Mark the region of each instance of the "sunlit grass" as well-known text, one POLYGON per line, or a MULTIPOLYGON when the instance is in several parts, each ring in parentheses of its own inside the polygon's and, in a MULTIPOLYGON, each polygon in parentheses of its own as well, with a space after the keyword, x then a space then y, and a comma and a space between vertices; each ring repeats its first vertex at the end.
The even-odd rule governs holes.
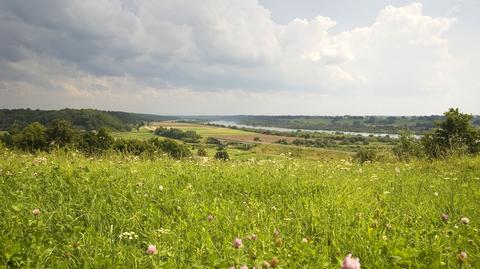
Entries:
POLYGON ((277 258, 281 268, 339 268, 341 260, 349 253, 360 258, 363 268, 460 268, 457 256, 463 250, 469 256, 463 267, 479 268, 480 264, 479 250, 480 192, 480 158, 468 158, 431 162, 354 164, 347 161, 322 162, 279 156, 272 160, 235 160, 226 162, 198 160, 148 159, 119 155, 89 158, 75 152, 35 155, 0 152, 0 216, 0 262, 4 266, 42 267, 133 268, 224 268, 244 265, 260 267, 262 262, 277 258), (232 242, 237 237, 243 239, 243 246, 237 250, 232 242), (147 255, 147 246, 156 245, 158 254, 147 255), (471 220, 467 225, 460 223, 461 216, 471 220), (440 219, 442 212, 450 216, 446 222, 440 219), (32 213, 36 207, 42 212, 37 217, 32 213), (257 240, 249 240, 255 233, 257 240))

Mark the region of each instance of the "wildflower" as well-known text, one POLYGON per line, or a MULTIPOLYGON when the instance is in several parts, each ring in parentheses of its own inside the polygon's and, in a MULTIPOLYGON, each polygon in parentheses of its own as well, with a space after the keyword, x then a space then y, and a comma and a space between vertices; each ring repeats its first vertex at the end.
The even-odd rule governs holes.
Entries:
POLYGON ((352 254, 348 254, 344 259, 341 268, 344 269, 358 269, 362 268, 360 266, 359 258, 352 258, 352 254))
POLYGON ((270 260, 270 261, 269 263, 271 267, 275 267, 274 268, 278 266, 280 262, 279 262, 278 258, 274 257, 270 260))
POLYGON ((438 192, 434 192, 434 196, 438 196, 439 195, 438 192))
POLYGON ((241 269, 248 269, 248 266, 246 265, 244 265, 239 268, 241 269))
POLYGON ((238 238, 235 238, 233 242, 233 244, 236 249, 240 248, 243 244, 242 239, 238 238))
POLYGON ((171 230, 169 229, 163 228, 161 228, 157 230, 158 233, 163 234, 170 234, 171 232, 171 230))
POLYGON ((462 252, 459 253, 461 254, 458 254, 457 258, 460 263, 462 263, 466 262, 467 258, 468 258, 468 256, 466 252, 462 251, 462 252))
POLYGON ((395 171, 397 174, 401 172, 400 168, 396 167, 395 166, 395 171))
POLYGON ((441 220, 444 221, 448 221, 449 217, 449 215, 445 213, 441 214, 441 220))
POLYGON ((213 221, 214 217, 213 215, 208 215, 207 218, 208 221, 213 221))
POLYGON ((121 239, 126 239, 130 240, 137 239, 138 237, 138 235, 133 232, 125 232, 119 235, 120 240, 121 239))
POLYGON ((32 211, 32 212, 35 217, 38 217, 41 213, 40 209, 36 208, 32 211))
POLYGON ((277 238, 280 234, 280 231, 277 229, 275 229, 274 234, 277 238))
POLYGON ((232 266, 227 269, 236 269, 235 266, 232 266))
POLYGON ((148 253, 146 254, 153 255, 154 255, 158 253, 157 249, 155 245, 149 245, 146 252, 148 253))
POLYGON ((159 188, 160 191, 163 191, 164 189, 163 185, 160 185, 159 188))
POLYGON ((470 220, 466 217, 462 217, 460 220, 461 223, 466 225, 469 224, 470 220))
POLYGON ((307 238, 303 238, 302 241, 304 243, 308 243, 308 242, 307 238))

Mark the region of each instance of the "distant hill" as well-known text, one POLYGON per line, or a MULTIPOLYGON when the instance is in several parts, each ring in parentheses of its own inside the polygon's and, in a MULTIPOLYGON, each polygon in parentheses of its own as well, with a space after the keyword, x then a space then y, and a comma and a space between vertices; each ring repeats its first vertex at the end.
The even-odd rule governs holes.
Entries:
POLYGON ((131 113, 115 111, 104 111, 92 109, 73 109, 51 110, 14 109, 0 109, 0 130, 5 130, 15 123, 22 127, 34 122, 39 122, 46 125, 53 120, 58 119, 64 119, 72 122, 75 127, 85 130, 95 130, 104 127, 109 129, 118 131, 129 130, 139 124, 146 122, 169 120, 173 120, 177 117, 169 116, 163 116, 148 114, 131 113))
MULTIPOLYGON (((445 119, 443 115, 420 116, 352 116, 348 115, 342 116, 303 116, 299 115, 273 116, 267 116, 239 115, 237 116, 201 116, 185 118, 198 121, 220 121, 218 120, 231 121, 240 124, 253 126, 274 127, 293 129, 323 130, 338 131, 366 132, 369 133, 383 133, 396 134, 403 130, 407 129, 417 134, 422 134, 436 127, 435 122, 445 119)), ((480 116, 474 116, 473 123, 476 127, 480 126, 480 116)))

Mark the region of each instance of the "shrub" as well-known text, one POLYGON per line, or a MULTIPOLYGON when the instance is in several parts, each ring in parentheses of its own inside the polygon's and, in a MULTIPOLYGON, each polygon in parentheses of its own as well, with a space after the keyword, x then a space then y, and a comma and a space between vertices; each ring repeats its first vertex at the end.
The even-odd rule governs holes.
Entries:
POLYGON ((113 149, 118 152, 134 154, 135 155, 140 155, 146 152, 151 153, 155 152, 153 145, 145 141, 134 139, 116 139, 113 145, 113 149))
POLYGON ((357 153, 355 156, 355 158, 358 162, 363 163, 368 162, 372 162, 376 160, 377 156, 377 152, 374 150, 373 149, 361 148, 357 153))
POLYGON ((154 138, 153 138, 148 141, 151 143, 158 149, 166 153, 170 156, 174 158, 190 157, 192 154, 189 148, 184 144, 180 144, 173 140, 169 139, 161 140, 154 138))
POLYGON ((212 137, 208 137, 206 141, 207 144, 221 145, 221 141, 218 139, 212 137))
POLYGON ((218 151, 217 151, 214 157, 216 158, 214 159, 222 160, 224 161, 229 160, 229 155, 227 151, 225 150, 220 150, 218 151))
POLYGON ((197 152, 197 155, 203 157, 208 157, 208 154, 204 147, 200 147, 197 152))
POLYGON ((417 158, 423 156, 424 154, 423 150, 422 145, 418 140, 414 138, 411 132, 405 131, 400 133, 399 140, 398 144, 393 148, 393 151, 395 155, 396 156, 401 160, 408 160, 412 158, 417 158))

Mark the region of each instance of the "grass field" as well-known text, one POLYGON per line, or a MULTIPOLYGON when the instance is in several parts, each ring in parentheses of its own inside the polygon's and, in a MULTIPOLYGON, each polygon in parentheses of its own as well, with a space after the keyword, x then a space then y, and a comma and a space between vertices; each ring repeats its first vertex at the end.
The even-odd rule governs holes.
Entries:
MULTIPOLYGON (((315 148, 299 147, 291 145, 285 145, 274 143, 280 139, 291 141, 297 138, 295 137, 268 135, 223 127, 198 124, 166 121, 154 123, 144 129, 153 130, 160 126, 168 128, 177 128, 186 131, 194 131, 201 135, 205 139, 208 137, 213 137, 221 140, 230 142, 255 143, 256 147, 249 151, 240 150, 230 147, 229 151, 230 155, 236 158, 238 157, 242 159, 249 158, 274 158, 280 155, 289 155, 298 158, 304 158, 316 160, 331 160, 348 159, 353 156, 353 152, 348 150, 331 149, 315 148), (253 140, 256 137, 260 139, 259 143, 253 140)), ((215 146, 210 147, 210 156, 213 156, 215 152, 215 146)))
POLYGON ((144 128, 143 128, 138 131, 122 132, 112 132, 111 135, 116 138, 133 139, 140 139, 159 138, 149 130, 144 128))
POLYGON ((359 258, 364 268, 480 268, 480 158, 466 158, 431 162, 354 164, 346 161, 323 162, 279 156, 273 160, 237 160, 226 162, 203 160, 144 159, 126 155, 111 155, 90 158, 74 152, 31 155, 2 150, 0 154, 0 217, 0 266, 50 268, 223 268, 244 266, 261 268, 262 263, 278 259, 278 268, 339 268, 343 258, 350 253, 359 258), (158 253, 150 255, 146 252, 148 245, 155 245, 158 253), (463 250, 469 257, 461 264, 457 257, 463 250), (237 238, 242 239, 242 246, 237 249, 232 242, 237 238), (462 216, 469 219, 468 225, 460 221, 462 216), (440 214, 448 214, 448 220, 443 221, 440 214))
POLYGON ((149 124, 149 128, 153 130, 156 128, 161 126, 167 128, 177 128, 186 131, 194 131, 198 134, 205 137, 212 136, 218 136, 241 135, 252 135, 256 134, 256 133, 233 129, 206 125, 189 123, 173 122, 165 121, 167 122, 160 122, 149 124))
POLYGON ((168 128, 176 128, 180 129, 184 131, 194 131, 203 137, 212 137, 227 140, 233 141, 248 142, 253 142, 255 137, 259 137, 262 142, 270 143, 274 143, 280 139, 285 139, 291 141, 295 139, 294 137, 278 136, 262 134, 258 133, 223 127, 206 125, 189 123, 173 122, 158 122, 153 124, 148 127, 152 130, 160 126, 168 128))

